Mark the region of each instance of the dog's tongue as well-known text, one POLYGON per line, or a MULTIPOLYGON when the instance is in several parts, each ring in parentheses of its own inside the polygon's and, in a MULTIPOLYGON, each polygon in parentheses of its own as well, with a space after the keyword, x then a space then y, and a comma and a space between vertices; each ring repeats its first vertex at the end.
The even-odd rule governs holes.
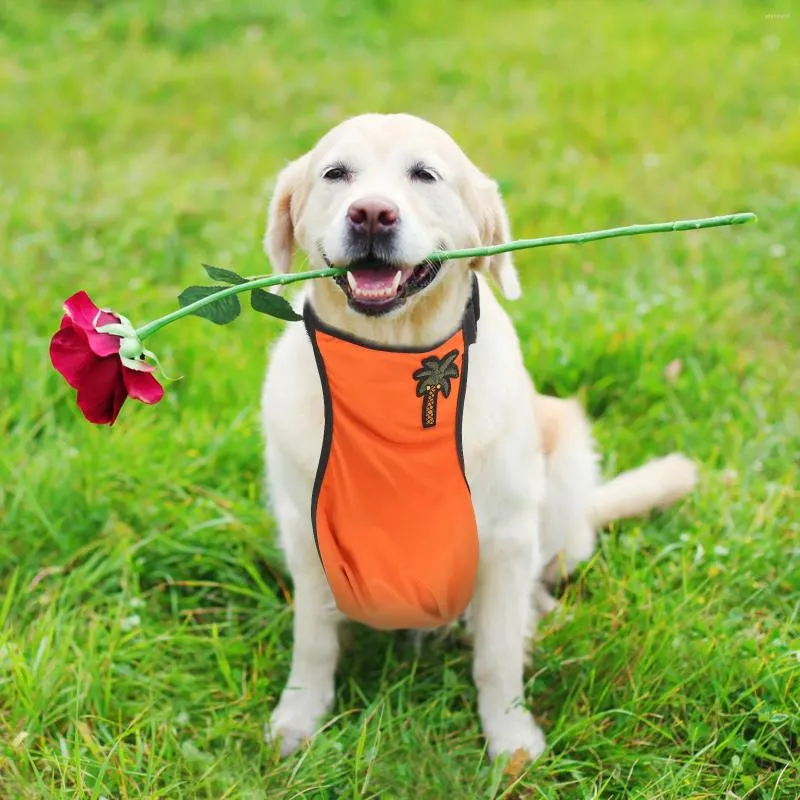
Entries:
POLYGON ((346 273, 352 296, 357 299, 364 300, 381 300, 394 298, 397 294, 399 288, 411 273, 413 269, 380 268, 374 269, 353 269, 346 273))

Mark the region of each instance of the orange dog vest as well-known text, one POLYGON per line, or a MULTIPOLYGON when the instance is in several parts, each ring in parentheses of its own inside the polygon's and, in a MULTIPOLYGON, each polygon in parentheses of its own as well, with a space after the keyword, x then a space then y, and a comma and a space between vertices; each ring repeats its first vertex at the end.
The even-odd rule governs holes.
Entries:
POLYGON ((307 302, 303 319, 312 343, 323 391, 325 419, 324 435, 311 504, 312 523, 318 553, 337 605, 349 617, 378 629, 434 628, 459 618, 471 599, 477 571, 479 547, 476 522, 463 462, 461 432, 470 343, 475 342, 479 312, 477 282, 473 277, 473 290, 460 327, 453 335, 428 350, 385 348, 350 337, 321 323, 307 302))

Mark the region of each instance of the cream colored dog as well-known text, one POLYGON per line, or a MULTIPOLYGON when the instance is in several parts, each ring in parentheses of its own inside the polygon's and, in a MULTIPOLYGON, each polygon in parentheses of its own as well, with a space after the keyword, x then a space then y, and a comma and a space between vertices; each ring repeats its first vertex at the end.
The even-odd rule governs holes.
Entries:
MULTIPOLYGON (((341 123, 280 174, 268 214, 265 248, 276 272, 289 272, 295 245, 305 253, 312 266, 350 265, 347 279, 312 281, 298 298, 298 309, 307 297, 319 318, 328 325, 382 345, 425 347, 446 338, 459 326, 475 271, 479 277, 481 313, 476 344, 472 345, 463 417, 463 454, 479 532, 480 558, 477 583, 466 617, 474 645, 473 675, 478 694, 478 711, 491 756, 522 750, 534 759, 544 750, 546 740, 524 703, 523 680, 527 644, 540 614, 553 605, 547 588, 594 552, 596 528, 619 517, 636 515, 677 500, 695 485, 695 468, 677 453, 601 483, 588 422, 577 402, 538 395, 524 366, 516 331, 486 282, 487 275, 508 300, 520 297, 520 284, 510 255, 448 262, 437 268, 424 260, 432 251, 499 243, 510 240, 509 224, 496 184, 483 174, 442 129, 413 116, 366 114, 341 123)), ((314 542, 309 506, 324 432, 323 397, 310 341, 301 323, 287 326, 271 356, 262 396, 269 494, 294 585, 294 644, 289 679, 265 732, 285 756, 315 734, 332 705, 339 646, 337 630, 342 618, 334 603, 314 542)))

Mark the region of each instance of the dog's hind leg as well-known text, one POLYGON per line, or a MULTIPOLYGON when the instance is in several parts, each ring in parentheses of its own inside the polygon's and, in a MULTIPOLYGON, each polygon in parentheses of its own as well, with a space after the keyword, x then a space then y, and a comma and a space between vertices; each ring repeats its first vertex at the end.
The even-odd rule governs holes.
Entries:
POLYGON ((589 421, 577 401, 536 395, 535 406, 544 445, 547 481, 541 532, 542 554, 545 568, 541 587, 534 595, 541 614, 553 609, 554 602, 547 589, 571 574, 579 564, 591 556, 596 544, 596 531, 615 520, 645 515, 655 509, 667 508, 690 492, 697 482, 697 467, 691 460, 679 453, 673 453, 622 473, 605 482, 601 478, 589 421))
POLYGON ((551 611, 555 603, 545 589, 571 573, 578 564, 590 557, 595 547, 596 537, 592 514, 594 499, 601 480, 589 423, 583 410, 576 400, 567 400, 537 395, 536 402, 537 418, 543 433, 542 438, 545 450, 546 487, 543 507, 541 536, 542 558, 545 568, 543 575, 544 584, 534 596, 541 612, 551 611))

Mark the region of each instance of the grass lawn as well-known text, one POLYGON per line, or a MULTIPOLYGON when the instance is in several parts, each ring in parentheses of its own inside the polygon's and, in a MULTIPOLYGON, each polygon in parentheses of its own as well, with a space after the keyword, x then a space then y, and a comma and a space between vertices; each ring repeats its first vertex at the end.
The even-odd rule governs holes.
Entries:
POLYGON ((17 0, 0 12, 0 798, 607 798, 748 798, 792 800, 800 796, 800 143, 800 8, 789 0, 636 3, 631 1, 436 3, 425 0, 236 0, 17 0), (150 340, 169 373, 182 375, 155 409, 130 402, 113 429, 93 427, 80 417, 72 392, 50 366, 46 350, 64 298, 79 288, 140 324, 175 307, 180 288, 203 279, 202 260, 254 275, 268 269, 259 245, 274 173, 344 116, 368 110, 417 112, 448 129, 480 166, 501 180, 516 236, 548 235, 616 225, 753 210, 757 226, 619 240, 518 254, 525 298, 508 306, 520 331, 528 365, 542 390, 581 396, 593 416, 609 473, 676 448, 697 457, 703 474, 700 489, 678 508, 605 532, 598 553, 563 594, 564 613, 544 622, 527 685, 530 704, 549 737, 548 754, 514 778, 486 759, 477 719, 468 648, 457 641, 429 642, 418 654, 408 637, 357 629, 341 666, 334 718, 310 749, 283 763, 262 743, 262 727, 288 675, 292 592, 264 506, 258 400, 268 351, 282 324, 245 310, 233 327, 219 329, 200 319, 184 321, 150 340))

